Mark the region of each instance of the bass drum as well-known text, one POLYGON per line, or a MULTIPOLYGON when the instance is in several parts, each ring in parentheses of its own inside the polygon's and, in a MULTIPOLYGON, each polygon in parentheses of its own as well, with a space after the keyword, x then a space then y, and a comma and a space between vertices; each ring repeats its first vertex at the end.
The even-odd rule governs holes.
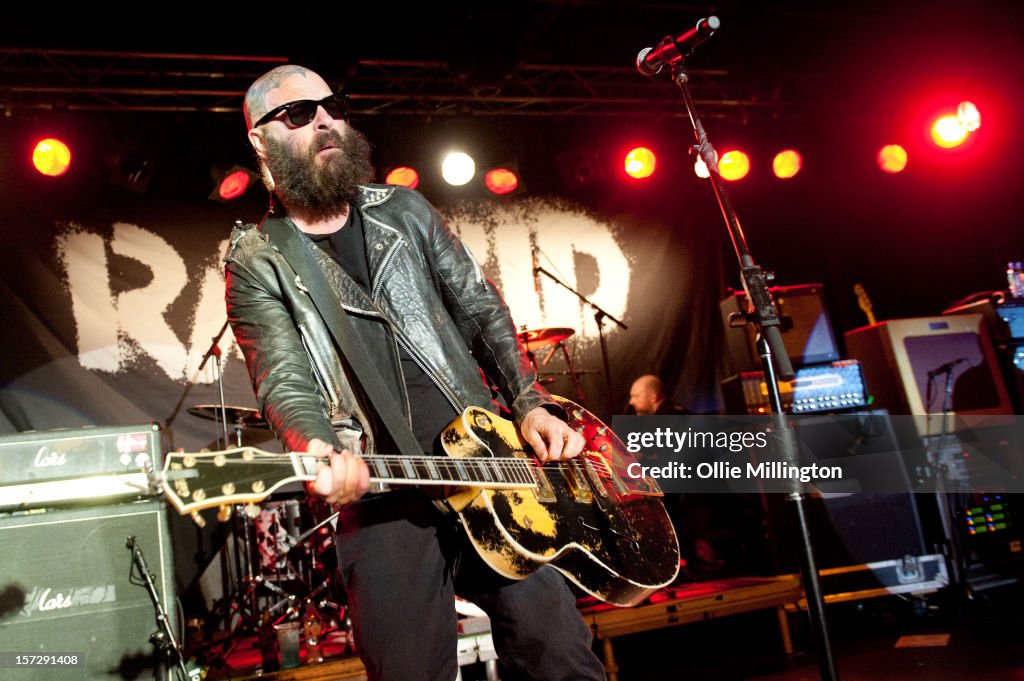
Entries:
POLYGON ((303 505, 297 498, 280 501, 268 501, 261 505, 259 513, 253 519, 260 575, 281 579, 294 579, 298 577, 301 570, 299 545, 301 537, 306 528, 310 527, 308 511, 304 513, 303 505))

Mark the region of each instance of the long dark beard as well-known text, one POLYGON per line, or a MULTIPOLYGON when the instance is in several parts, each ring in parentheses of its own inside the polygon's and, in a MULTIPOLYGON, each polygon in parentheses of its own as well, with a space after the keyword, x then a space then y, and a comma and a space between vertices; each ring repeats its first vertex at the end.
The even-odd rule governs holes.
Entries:
POLYGON ((284 143, 271 136, 266 137, 267 152, 266 165, 273 179, 274 190, 286 209, 303 212, 310 218, 326 218, 337 214, 359 194, 359 185, 371 181, 375 175, 370 159, 370 145, 366 138, 356 130, 349 128, 344 136, 334 130, 325 131, 317 135, 306 154, 293 154, 284 143), (317 154, 329 142, 342 151, 322 163, 318 161, 317 154))

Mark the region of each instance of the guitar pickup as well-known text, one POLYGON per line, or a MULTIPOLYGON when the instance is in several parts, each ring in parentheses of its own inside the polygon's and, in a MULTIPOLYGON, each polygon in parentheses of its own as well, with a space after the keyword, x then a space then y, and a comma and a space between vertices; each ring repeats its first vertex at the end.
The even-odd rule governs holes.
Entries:
POLYGON ((546 503, 553 503, 558 500, 548 478, 546 473, 540 465, 531 465, 530 470, 534 480, 536 487, 533 491, 538 501, 546 503))
POLYGON ((565 479, 574 497, 577 502, 589 504, 593 502, 593 496, 587 483, 586 476, 581 465, 577 459, 573 458, 568 460, 568 465, 563 468, 565 479))

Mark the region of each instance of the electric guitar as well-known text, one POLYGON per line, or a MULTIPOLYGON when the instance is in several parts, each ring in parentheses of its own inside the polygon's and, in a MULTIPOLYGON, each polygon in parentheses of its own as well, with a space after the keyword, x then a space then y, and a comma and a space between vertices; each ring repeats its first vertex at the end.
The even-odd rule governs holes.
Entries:
POLYGON ((877 322, 873 309, 872 303, 865 289, 860 283, 856 283, 853 289, 858 301, 858 306, 865 315, 869 325, 874 326, 877 322))
MULTIPOLYGON (((679 548, 673 526, 659 497, 664 496, 654 479, 629 477, 626 467, 636 460, 609 428, 582 407, 557 397, 569 415, 569 424, 586 438, 585 450, 579 457, 541 465, 523 442, 514 424, 479 407, 469 407, 442 432, 441 440, 446 456, 365 455, 373 483, 425 485, 444 492, 447 503, 459 514, 472 543, 485 562, 503 576, 519 580, 549 564, 589 594, 614 605, 632 606, 674 579, 679 569, 679 548)), ((256 504, 288 482, 314 480, 317 458, 301 453, 271 453, 251 448, 237 448, 218 452, 167 454, 162 479, 165 495, 180 514, 197 514, 200 510, 219 506, 227 512, 233 504, 256 504)))

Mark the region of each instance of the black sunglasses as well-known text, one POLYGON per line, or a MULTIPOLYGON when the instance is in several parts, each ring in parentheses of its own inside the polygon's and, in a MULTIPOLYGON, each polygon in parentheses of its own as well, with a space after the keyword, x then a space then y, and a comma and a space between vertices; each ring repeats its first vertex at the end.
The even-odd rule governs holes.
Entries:
POLYGON ((348 94, 336 93, 319 100, 298 100, 281 105, 269 111, 256 122, 253 127, 257 127, 269 122, 283 111, 287 113, 288 120, 293 126, 300 127, 307 125, 315 118, 318 107, 322 106, 328 115, 335 119, 348 119, 348 94))

